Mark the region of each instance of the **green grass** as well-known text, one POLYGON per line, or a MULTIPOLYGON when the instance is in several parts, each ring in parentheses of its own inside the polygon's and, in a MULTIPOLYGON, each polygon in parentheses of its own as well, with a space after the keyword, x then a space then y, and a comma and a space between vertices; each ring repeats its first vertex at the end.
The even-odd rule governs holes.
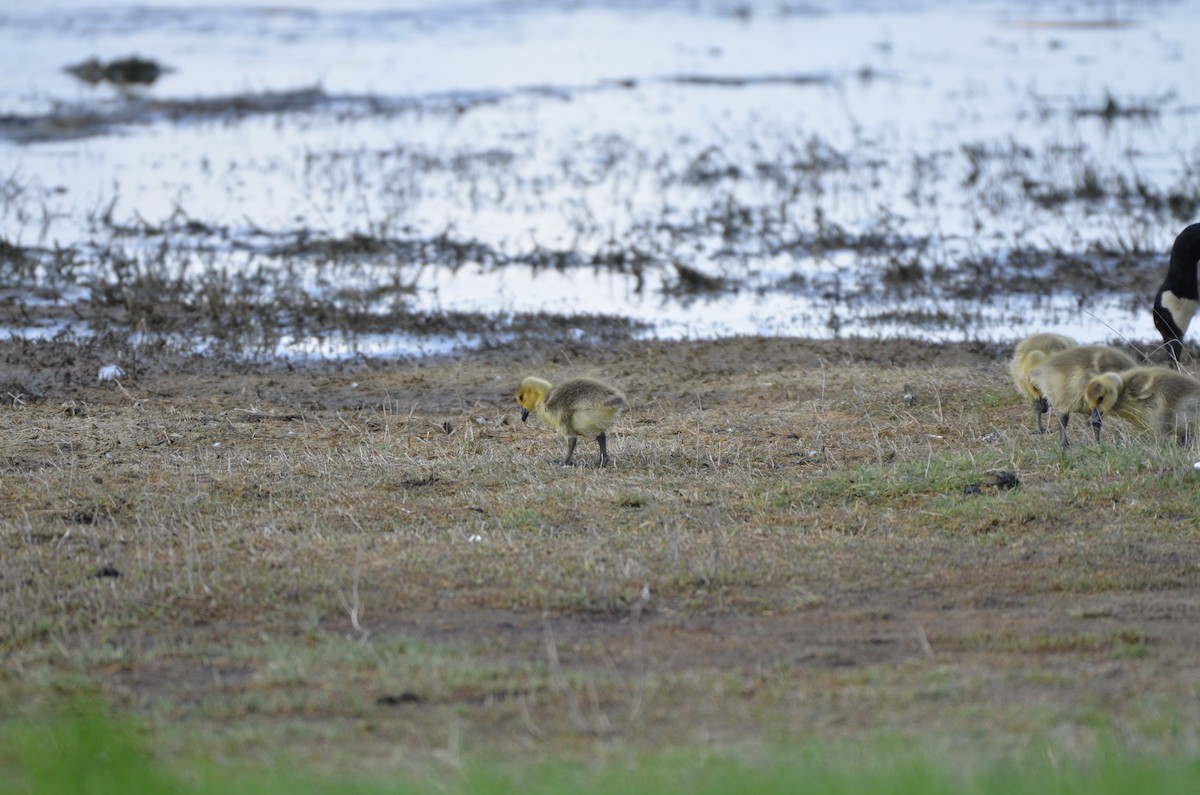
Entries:
POLYGON ((190 793, 452 793, 464 795, 535 795, 570 792, 582 795, 657 795, 668 791, 706 795, 794 793, 909 795, 1123 795, 1192 793, 1200 776, 1200 758, 1185 753, 1167 757, 1137 756, 1115 751, 1106 743, 1074 755, 1050 744, 1035 743, 1002 757, 974 760, 896 741, 873 739, 857 745, 820 745, 748 751, 734 755, 693 748, 627 758, 574 758, 535 763, 448 759, 439 767, 384 777, 373 773, 299 776, 285 759, 270 760, 251 769, 234 769, 201 760, 166 760, 155 754, 135 725, 86 700, 39 721, 0 723, 0 773, 12 795, 190 793))

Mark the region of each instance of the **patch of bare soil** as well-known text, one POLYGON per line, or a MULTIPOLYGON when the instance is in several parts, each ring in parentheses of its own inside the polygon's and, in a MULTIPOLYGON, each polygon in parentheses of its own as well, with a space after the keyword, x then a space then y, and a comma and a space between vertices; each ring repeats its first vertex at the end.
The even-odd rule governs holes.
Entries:
MULTIPOLYGON (((391 402, 418 404, 432 410, 509 398, 507 391, 520 368, 569 367, 573 362, 586 360, 587 366, 653 396, 694 394, 705 399, 722 397, 721 385, 738 386, 733 376, 788 368, 834 366, 841 363, 872 364, 890 367, 929 366, 955 367, 993 363, 1007 354, 1006 346, 985 342, 945 344, 905 339, 882 341, 855 338, 834 340, 744 337, 694 343, 630 341, 601 345, 586 341, 554 340, 549 321, 525 342, 501 344, 479 351, 398 360, 364 356, 346 359, 272 360, 256 361, 183 352, 163 346, 138 346, 121 336, 97 337, 77 344, 13 339, 0 343, 0 354, 6 366, 1 385, 12 400, 98 400, 113 396, 112 385, 100 382, 97 375, 105 364, 117 364, 129 375, 125 382, 159 398, 207 398, 252 393, 275 403, 316 408, 364 407, 379 399, 356 381, 352 391, 329 388, 337 379, 381 377, 400 380, 388 393, 391 402), (496 377, 507 378, 502 384, 480 384, 496 377)), ((608 327, 602 318, 573 317, 556 323, 564 329, 588 328, 590 336, 603 338, 608 327)))

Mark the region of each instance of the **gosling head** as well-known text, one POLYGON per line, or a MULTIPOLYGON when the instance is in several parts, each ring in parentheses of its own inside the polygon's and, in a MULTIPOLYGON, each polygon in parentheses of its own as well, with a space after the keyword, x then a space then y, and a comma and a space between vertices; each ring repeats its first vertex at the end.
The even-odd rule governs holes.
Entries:
POLYGON ((550 383, 542 379, 534 377, 527 377, 521 383, 515 395, 515 400, 521 408, 521 418, 524 423, 531 412, 536 410, 538 406, 544 402, 552 387, 550 383))
POLYGON ((1091 420, 1094 428, 1101 423, 1103 414, 1112 409, 1119 398, 1122 387, 1122 380, 1119 374, 1111 371, 1094 377, 1090 380, 1085 389, 1084 396, 1085 401, 1092 410, 1091 420))

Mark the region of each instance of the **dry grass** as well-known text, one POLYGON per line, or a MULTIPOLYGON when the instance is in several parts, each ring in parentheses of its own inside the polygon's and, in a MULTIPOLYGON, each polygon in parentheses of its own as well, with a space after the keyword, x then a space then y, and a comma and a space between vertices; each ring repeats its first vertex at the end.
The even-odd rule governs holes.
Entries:
POLYGON ((1035 735, 1083 745, 1109 730, 1130 744, 1196 751, 1197 567, 1193 454, 1109 427, 1103 448, 1090 445, 1082 422, 1070 451, 1027 433, 1029 405, 1012 390, 996 352, 968 347, 736 340, 722 342, 493 352, 469 359, 253 372, 218 365, 173 376, 152 362, 127 383, 53 388, 0 410, 0 654, 0 708, 28 713, 60 694, 96 690, 142 715, 170 746, 239 758, 326 747, 321 764, 340 767, 455 761, 463 751, 533 755, 709 743, 731 748, 783 738, 836 737, 892 732, 923 737, 935 747, 987 744, 1017 748, 1035 735), (609 434, 614 466, 596 471, 593 443, 581 442, 584 465, 561 469, 553 432, 518 420, 509 391, 528 374, 597 373, 622 386, 634 407, 609 434), (1015 490, 990 485, 1004 470, 1020 478, 1015 490))

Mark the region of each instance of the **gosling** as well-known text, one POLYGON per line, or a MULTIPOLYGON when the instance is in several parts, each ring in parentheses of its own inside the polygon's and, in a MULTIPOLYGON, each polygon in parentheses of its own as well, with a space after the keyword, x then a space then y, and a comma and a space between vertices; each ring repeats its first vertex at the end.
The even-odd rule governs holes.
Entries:
POLYGON ((1009 368, 1011 376, 1018 391, 1033 401, 1035 416, 1035 432, 1041 434, 1045 432, 1042 416, 1049 411, 1049 403, 1029 378, 1030 371, 1052 354, 1077 345, 1076 341, 1063 335, 1050 333, 1040 333, 1029 336, 1016 346, 1009 368))
POLYGON ((1200 294, 1198 290, 1197 271, 1200 266, 1200 224, 1194 224, 1185 228, 1177 237, 1173 244, 1166 276, 1155 297, 1153 309, 1153 319, 1156 327, 1160 333, 1176 367, 1180 367, 1183 346, 1182 339, 1200 303, 1200 294))
POLYGON ((526 421, 531 412, 566 439, 567 449, 562 466, 571 466, 578 437, 595 438, 599 446, 598 466, 604 467, 608 462, 606 431, 621 411, 629 407, 624 395, 613 387, 595 380, 584 378, 571 379, 556 386, 540 378, 526 377, 514 396, 521 409, 521 420, 526 421))
POLYGON ((1160 437, 1174 437, 1182 444, 1195 444, 1195 432, 1200 423, 1200 384, 1197 380, 1166 367, 1138 367, 1127 371, 1103 373, 1091 379, 1085 390, 1085 401, 1092 410, 1093 424, 1109 414, 1122 418, 1142 430, 1149 431, 1160 437))
MULTIPOLYGON (((1074 411, 1090 411, 1089 407, 1084 400, 1084 392, 1090 380, 1101 373, 1128 370, 1137 366, 1137 362, 1130 356, 1116 349, 1103 346, 1076 346, 1052 354, 1030 371, 1030 380, 1059 416, 1060 428, 1060 444, 1065 449, 1069 445, 1067 430, 1070 413, 1074 411)), ((1092 426, 1097 443, 1099 442, 1102 423, 1093 417, 1092 426)))

